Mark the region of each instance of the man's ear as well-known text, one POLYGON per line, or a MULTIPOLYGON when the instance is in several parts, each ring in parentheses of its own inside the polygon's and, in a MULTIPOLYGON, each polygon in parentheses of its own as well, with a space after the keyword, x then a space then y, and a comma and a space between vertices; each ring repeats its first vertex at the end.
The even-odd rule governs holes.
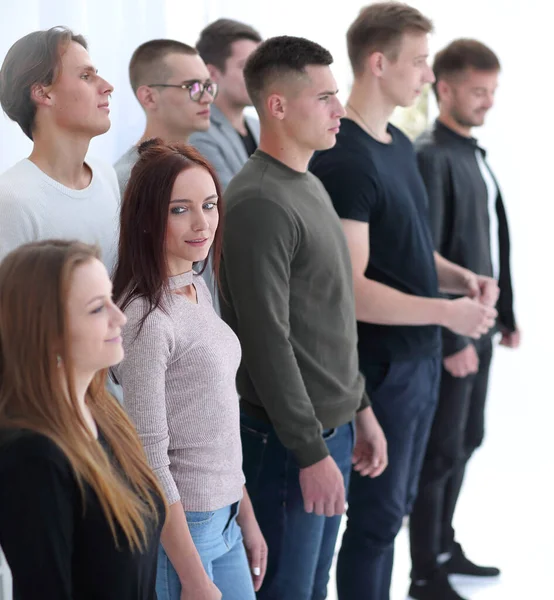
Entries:
POLYGON ((142 107, 146 110, 155 108, 157 105, 158 94, 157 90, 146 85, 142 85, 137 88, 136 93, 137 98, 142 107))
POLYGON ((44 84, 36 83, 31 88, 30 93, 32 101, 37 105, 51 105, 52 101, 50 93, 52 86, 45 86, 44 84))

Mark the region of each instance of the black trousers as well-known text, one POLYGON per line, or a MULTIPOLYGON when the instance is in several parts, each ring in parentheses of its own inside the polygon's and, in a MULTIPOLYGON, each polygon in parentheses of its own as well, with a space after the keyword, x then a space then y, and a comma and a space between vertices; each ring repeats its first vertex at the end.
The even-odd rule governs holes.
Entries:
POLYGON ((479 373, 463 378, 456 378, 443 369, 438 404, 421 473, 418 493, 410 519, 410 540, 412 564, 412 580, 428 579, 437 568, 437 558, 439 554, 452 551, 455 535, 452 522, 464 477, 466 466, 472 454, 482 443, 484 434, 485 406, 492 353, 492 343, 490 338, 474 342, 479 356, 479 373))

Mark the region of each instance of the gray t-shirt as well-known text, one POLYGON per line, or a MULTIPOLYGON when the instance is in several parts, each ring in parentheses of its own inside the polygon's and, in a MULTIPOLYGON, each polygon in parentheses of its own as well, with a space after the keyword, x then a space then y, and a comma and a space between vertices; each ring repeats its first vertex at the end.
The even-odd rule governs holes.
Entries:
POLYGON ((139 155, 137 146, 133 146, 127 150, 114 164, 114 168, 116 173, 120 191, 121 198, 123 198, 124 191, 130 178, 131 171, 138 159, 139 155))

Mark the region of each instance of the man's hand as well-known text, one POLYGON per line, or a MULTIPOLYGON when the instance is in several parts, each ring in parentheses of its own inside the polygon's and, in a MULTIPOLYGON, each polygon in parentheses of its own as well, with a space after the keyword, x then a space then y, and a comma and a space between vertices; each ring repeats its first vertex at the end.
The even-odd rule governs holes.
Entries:
POLYGON ((478 372, 479 364, 479 359, 474 345, 470 343, 465 348, 458 352, 443 359, 444 368, 454 377, 463 378, 467 376, 478 372))
POLYGON ((485 306, 495 307, 498 301, 500 290, 498 286, 498 282, 492 278, 484 276, 477 276, 477 280, 479 288, 479 299, 485 306))
POLYGON ((345 510, 345 491, 344 478, 332 456, 327 457, 310 466, 300 470, 300 483, 306 512, 330 517, 343 514, 345 510))
POLYGON ((486 305, 476 300, 465 297, 459 299, 447 301, 447 310, 442 325, 451 330, 455 333, 477 339, 488 332, 495 322, 497 311, 492 307, 486 305))
POLYGON ((353 467, 361 476, 368 476, 374 478, 382 474, 388 464, 387 443, 383 431, 376 418, 371 407, 368 407, 357 414, 356 421, 356 444, 354 450, 352 459, 353 467))
POLYGON ((520 330, 516 328, 515 332, 503 332, 501 340, 500 345, 507 347, 511 349, 516 349, 520 347, 521 341, 521 334, 520 330))

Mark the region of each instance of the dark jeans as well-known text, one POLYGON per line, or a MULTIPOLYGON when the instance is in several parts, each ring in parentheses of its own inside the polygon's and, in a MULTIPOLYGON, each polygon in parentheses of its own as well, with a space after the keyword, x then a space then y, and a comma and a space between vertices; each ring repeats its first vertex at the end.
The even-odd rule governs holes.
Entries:
POLYGON ((347 525, 339 555, 337 571, 338 600, 388 600, 390 588, 394 553, 394 542, 405 516, 409 513, 416 495, 419 475, 427 441, 437 402, 440 371, 440 357, 410 361, 394 362, 387 366, 365 365, 361 361, 361 369, 366 377, 367 389, 373 404, 373 409, 387 439, 388 447, 389 465, 382 475, 374 479, 359 476, 356 472, 352 473, 348 501, 347 525))
MULTIPOLYGON (((246 479, 246 485, 260 526, 268 545, 268 566, 264 583, 256 598, 262 600, 324 600, 327 596, 327 585, 340 523, 340 516, 329 518, 305 512, 299 480, 299 468, 293 455, 280 442, 272 426, 243 414, 241 418, 241 431, 243 451, 243 467, 246 479)), ((353 422, 324 433, 329 451, 343 474, 347 488, 350 475, 354 436, 353 422)))
POLYGON ((438 554, 451 551, 454 544, 453 516, 461 488, 467 463, 475 449, 481 445, 484 435, 485 406, 492 353, 492 341, 488 338, 475 343, 480 362, 479 373, 463 378, 456 378, 443 369, 438 405, 422 470, 418 495, 410 521, 410 537, 412 561, 412 579, 428 579, 437 567, 438 554))

